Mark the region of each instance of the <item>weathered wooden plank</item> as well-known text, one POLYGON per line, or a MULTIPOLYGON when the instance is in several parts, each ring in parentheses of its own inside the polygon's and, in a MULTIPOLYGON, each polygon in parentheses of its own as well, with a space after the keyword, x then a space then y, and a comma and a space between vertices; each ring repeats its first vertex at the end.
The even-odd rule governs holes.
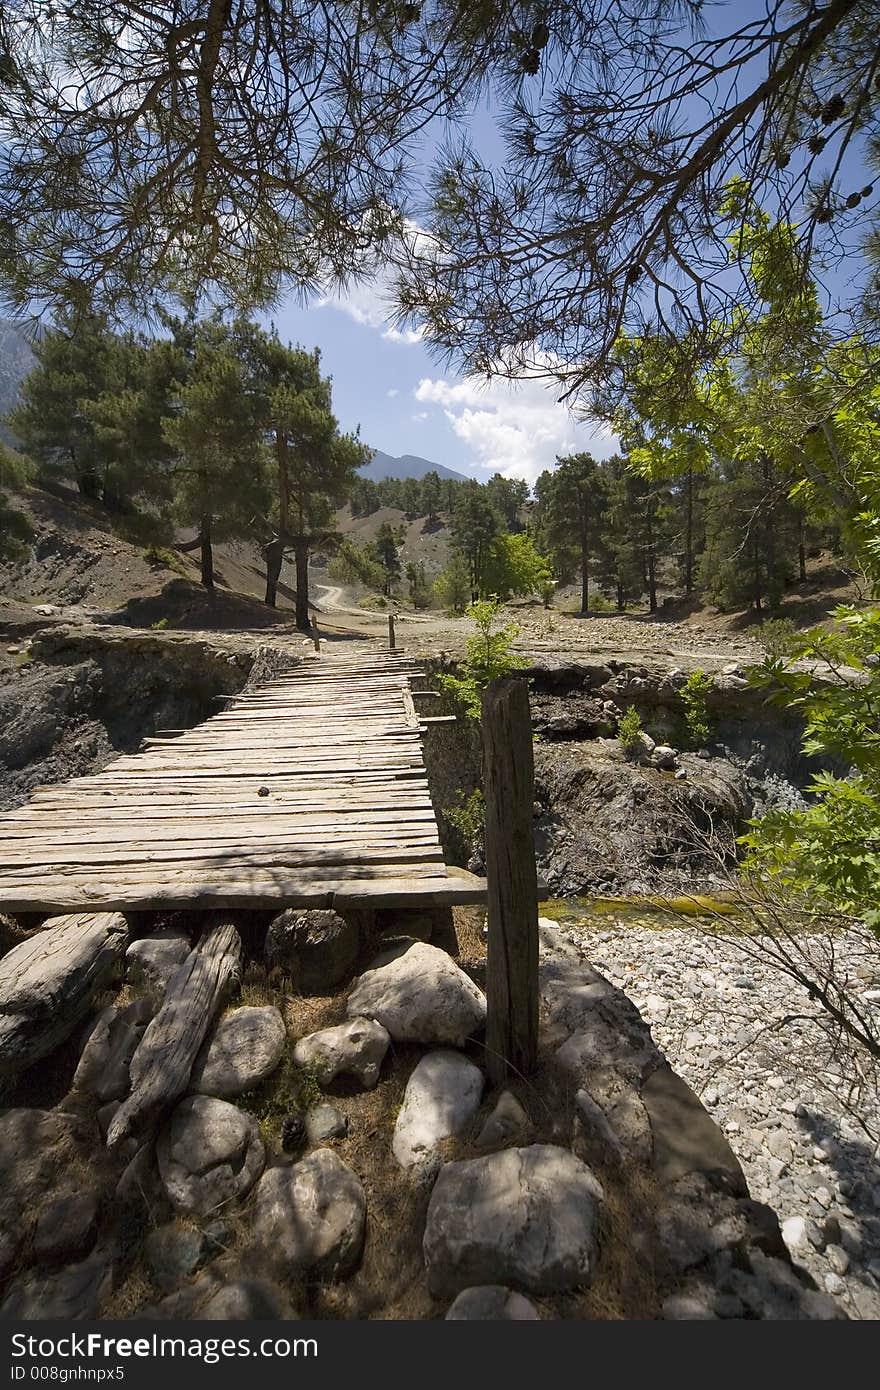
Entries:
POLYGON ((483 780, 486 804, 485 838, 488 896, 486 1063, 489 1074, 496 1086, 503 1083, 510 1069, 517 1075, 528 1075, 535 1068, 537 1057, 538 1015, 538 903, 533 831, 534 778, 532 737, 527 684, 524 680, 506 679, 492 681, 482 698, 483 780))
POLYGON ((238 931, 232 921, 211 922, 197 945, 170 980, 160 1009, 147 1028, 133 1056, 130 1067, 131 1091, 114 1116, 106 1137, 110 1150, 130 1135, 143 1136, 187 1088, 194 1063, 212 1021, 241 972, 242 946, 238 931))
POLYGON ((129 940, 126 919, 114 911, 59 917, 45 924, 41 931, 10 950, 0 961, 0 1075, 14 1075, 49 1053, 68 1036, 87 1011, 96 993, 107 984, 122 958, 129 940))

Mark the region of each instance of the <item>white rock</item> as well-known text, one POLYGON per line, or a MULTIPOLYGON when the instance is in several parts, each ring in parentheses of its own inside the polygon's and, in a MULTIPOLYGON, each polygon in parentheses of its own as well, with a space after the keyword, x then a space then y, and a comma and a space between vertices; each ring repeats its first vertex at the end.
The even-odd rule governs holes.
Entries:
POLYGON ((486 1001, 483 993, 444 951, 423 942, 415 942, 391 960, 368 970, 356 982, 347 1004, 348 1017, 369 1017, 381 1023, 394 1040, 461 1045, 485 1024, 486 1001))
POLYGON ((460 1053, 442 1050, 429 1053, 417 1064, 409 1079, 395 1127, 392 1144, 394 1156, 403 1168, 423 1161, 443 1139, 459 1133, 468 1125, 479 1107, 484 1085, 483 1073, 460 1053))
POLYGON ((321 1086, 329 1085, 338 1075, 354 1075, 367 1090, 375 1086, 390 1040, 389 1031, 371 1019, 358 1018, 348 1023, 317 1031, 300 1039, 294 1047, 293 1056, 297 1065, 311 1071, 321 1086))
POLYGON ((783 1240, 790 1254, 803 1253, 811 1247, 807 1235, 807 1227, 805 1218, 801 1216, 793 1216, 786 1219, 781 1226, 781 1232, 783 1240))

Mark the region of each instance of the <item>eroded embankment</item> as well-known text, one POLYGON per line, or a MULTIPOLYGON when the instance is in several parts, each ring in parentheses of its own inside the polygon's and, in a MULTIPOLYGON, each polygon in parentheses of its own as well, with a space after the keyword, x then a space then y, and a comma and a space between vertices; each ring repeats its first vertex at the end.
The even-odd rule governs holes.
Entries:
MULTIPOLYGON (((801 754, 801 723, 769 704, 735 664, 713 677, 707 700, 711 736, 707 747, 689 749, 682 692, 687 674, 623 662, 556 662, 545 659, 522 669, 530 684, 535 763, 535 840, 539 869, 547 896, 568 896, 594 892, 631 893, 667 892, 710 885, 734 855, 736 838, 748 818, 768 806, 795 803, 817 768, 801 754), (636 708, 647 736, 638 756, 626 756, 616 735, 621 717, 630 706, 636 708)), ((465 861, 481 851, 445 814, 482 784, 478 726, 462 718, 456 726, 438 726, 426 736, 426 759, 448 857, 465 861)), ((445 668, 433 663, 435 677, 445 668)))

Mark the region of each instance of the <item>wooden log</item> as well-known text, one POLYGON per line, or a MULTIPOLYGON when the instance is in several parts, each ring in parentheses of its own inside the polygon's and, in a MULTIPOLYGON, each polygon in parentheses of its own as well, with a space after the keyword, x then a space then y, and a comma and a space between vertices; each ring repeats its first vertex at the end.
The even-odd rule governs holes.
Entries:
POLYGON ((225 917, 208 923, 201 939, 169 981, 162 1004, 135 1051, 130 1068, 131 1093, 118 1110, 107 1133, 107 1145, 111 1150, 130 1135, 140 1137, 153 1128, 161 1116, 187 1090, 194 1062, 214 1018, 241 973, 242 943, 235 925, 225 917))
POLYGON ((524 680, 505 679, 493 681, 483 695, 482 708, 484 789, 486 804, 485 842, 488 897, 487 988, 487 1068, 493 1084, 502 1085, 509 1071, 526 1076, 535 1069, 537 1058, 538 1004, 538 896, 533 834, 534 775, 532 737, 527 684, 524 680))
POLYGON ((130 937, 125 918, 115 911, 69 915, 47 921, 42 930, 8 952, 0 961, 0 1075, 13 1076, 54 1050, 72 1031, 87 1012, 96 993, 106 986, 123 956, 130 937))
POLYGON ((393 651, 396 646, 395 633, 395 619, 393 613, 388 613, 389 648, 393 651))

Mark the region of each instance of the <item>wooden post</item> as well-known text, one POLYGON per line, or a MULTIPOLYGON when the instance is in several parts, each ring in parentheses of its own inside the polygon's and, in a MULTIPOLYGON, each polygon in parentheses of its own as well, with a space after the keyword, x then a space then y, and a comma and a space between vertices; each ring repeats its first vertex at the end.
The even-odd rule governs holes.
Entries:
POLYGON ((312 633, 315 652, 320 654, 320 635, 317 622, 317 619, 313 619, 312 626, 312 633))
POLYGON ((527 681, 508 678, 492 681, 482 697, 484 795, 486 804, 485 849, 488 897, 487 992, 487 1069, 493 1084, 501 1084, 510 1070, 526 1075, 535 1069, 537 1058, 538 1008, 538 897, 533 832, 534 767, 527 681))
POLYGON ((388 614, 388 622, 389 644, 390 650, 395 650, 395 621, 393 612, 388 614))

